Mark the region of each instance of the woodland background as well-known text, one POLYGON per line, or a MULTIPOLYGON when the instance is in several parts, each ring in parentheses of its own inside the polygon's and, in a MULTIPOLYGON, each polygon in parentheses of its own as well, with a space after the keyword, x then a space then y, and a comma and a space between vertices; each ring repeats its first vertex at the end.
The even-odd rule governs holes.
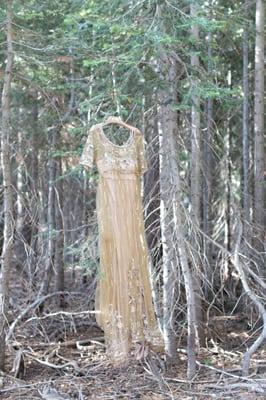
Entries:
POLYGON ((1 139, 0 245, 1 249, 0 301, 0 369, 8 373, 1 378, 2 398, 21 399, 45 398, 53 391, 54 399, 61 399, 60 391, 71 398, 203 398, 245 398, 245 392, 252 391, 262 396, 266 392, 265 359, 266 320, 265 213, 264 66, 264 2, 260 0, 112 0, 84 0, 38 1, 6 0, 0 7, 1 139), (117 115, 144 133, 149 167, 143 181, 143 202, 155 306, 164 335, 167 356, 151 356, 112 376, 93 317, 94 295, 98 266, 95 196, 97 187, 97 170, 86 171, 78 162, 90 126, 103 120, 110 115, 117 115), (47 378, 37 391, 40 376, 47 378), (59 340, 66 346, 58 349, 59 340), (95 343, 88 340, 95 335, 95 343))

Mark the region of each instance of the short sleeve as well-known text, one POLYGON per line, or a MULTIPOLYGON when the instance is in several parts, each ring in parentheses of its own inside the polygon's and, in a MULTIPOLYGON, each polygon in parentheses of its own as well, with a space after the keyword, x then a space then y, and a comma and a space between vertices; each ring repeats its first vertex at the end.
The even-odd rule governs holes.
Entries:
POLYGON ((94 159, 94 130, 92 127, 89 131, 89 133, 80 158, 80 164, 84 166, 88 169, 92 168, 93 167, 94 159))
POLYGON ((144 174, 148 169, 146 157, 145 152, 145 141, 144 136, 139 130, 137 133, 137 149, 138 155, 137 153, 138 161, 138 166, 140 174, 144 174))

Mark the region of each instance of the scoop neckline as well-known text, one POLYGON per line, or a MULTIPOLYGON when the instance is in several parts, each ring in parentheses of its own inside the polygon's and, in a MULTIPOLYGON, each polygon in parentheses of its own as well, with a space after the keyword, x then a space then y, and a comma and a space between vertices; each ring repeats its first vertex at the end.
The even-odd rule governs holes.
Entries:
POLYGON ((108 138, 104 132, 102 123, 100 126, 100 131, 104 139, 110 144, 115 147, 120 148, 124 148, 128 147, 132 144, 134 136, 134 129, 130 130, 130 134, 129 137, 125 143, 121 145, 118 145, 114 143, 108 138))

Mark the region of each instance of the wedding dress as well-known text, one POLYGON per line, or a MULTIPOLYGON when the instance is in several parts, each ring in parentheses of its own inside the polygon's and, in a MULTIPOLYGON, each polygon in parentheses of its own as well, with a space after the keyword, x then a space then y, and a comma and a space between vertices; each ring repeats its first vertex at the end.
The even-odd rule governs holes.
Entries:
POLYGON ((135 343, 149 343, 153 346, 162 348, 163 343, 154 312, 148 268, 148 253, 145 235, 141 194, 141 176, 147 169, 143 135, 138 129, 133 128, 127 141, 122 145, 118 145, 109 140, 103 130, 103 124, 97 124, 91 128, 79 163, 89 169, 96 163, 99 174, 96 203, 99 234, 100 273, 96 293, 96 310, 100 310, 96 316, 97 322, 104 331, 107 352, 112 359, 119 362, 127 359, 130 350, 134 347, 135 343))

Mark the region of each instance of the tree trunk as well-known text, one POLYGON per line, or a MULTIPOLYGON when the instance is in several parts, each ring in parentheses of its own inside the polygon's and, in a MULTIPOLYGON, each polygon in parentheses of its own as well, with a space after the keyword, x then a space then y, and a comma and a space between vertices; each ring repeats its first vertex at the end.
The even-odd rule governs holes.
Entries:
MULTIPOLYGON (((55 226, 56 230, 55 251, 54 265, 55 269, 55 281, 56 291, 64 291, 64 242, 63 209, 63 182, 61 178, 62 172, 61 164, 61 160, 62 159, 58 158, 57 163, 56 173, 55 196, 55 226)), ((65 303, 64 296, 65 295, 61 294, 59 300, 59 306, 64 309, 65 303)))
POLYGON ((147 123, 145 130, 145 136, 149 145, 147 149, 147 155, 149 167, 145 177, 144 194, 145 204, 145 210, 146 214, 145 219, 145 223, 147 231, 147 241, 152 257, 153 265, 158 266, 161 261, 161 255, 162 251, 161 246, 160 217, 160 182, 159 159, 159 145, 158 122, 157 114, 152 115, 147 123))
MULTIPOLYGON (((26 218, 26 213, 25 202, 23 197, 24 179, 24 160, 23 152, 22 133, 20 129, 18 129, 17 134, 17 146, 16 159, 17 163, 16 174, 16 199, 15 203, 16 223, 14 239, 13 247, 15 263, 20 272, 25 273, 25 277, 29 277, 28 271, 25 270, 25 266, 27 265, 27 259, 28 253, 27 249, 28 237, 26 218)), ((20 110, 20 114, 22 114, 22 110, 20 110)))
MULTIPOLYGON (((32 256, 31 258, 34 265, 35 256, 37 255, 38 247, 38 243, 37 236, 39 232, 38 227, 39 218, 38 217, 39 214, 38 207, 40 207, 39 190, 39 163, 38 154, 39 156, 38 125, 39 112, 38 105, 38 92, 34 90, 32 94, 33 103, 31 116, 32 120, 32 126, 33 128, 31 134, 31 146, 32 150, 31 159, 31 167, 30 165, 31 177, 30 185, 31 195, 32 218, 31 233, 31 246, 32 256)), ((34 274, 35 268, 31 265, 32 274, 34 274)))
MULTIPOLYGON (((192 96, 191 119, 191 176, 190 187, 191 209, 191 217, 194 223, 198 226, 200 226, 201 216, 201 148, 201 139, 200 116, 200 98, 198 94, 196 76, 192 77, 192 96)), ((199 56, 192 53, 191 60, 192 73, 196 75, 199 69, 199 56)), ((197 25, 193 24, 191 29, 192 39, 196 44, 199 40, 199 29, 197 25)), ((192 0, 190 11, 191 18, 196 18, 197 14, 197 8, 192 0)), ((197 49, 193 50, 197 52, 197 49)))
POLYGON ((161 142, 161 163, 160 170, 161 206, 161 223, 162 237, 163 259, 163 329, 166 353, 171 363, 176 361, 177 357, 176 314, 176 306, 178 283, 178 260, 176 256, 176 248, 177 244, 174 240, 174 231, 175 227, 173 213, 173 187, 172 176, 175 172, 171 168, 171 158, 177 157, 177 153, 170 146, 169 136, 174 136, 175 141, 177 137, 177 112, 171 110, 176 101, 176 66, 174 60, 165 58, 164 66, 167 62, 168 71, 165 72, 168 85, 166 90, 160 92, 160 101, 162 105, 160 109, 160 133, 162 137, 161 142))
POLYGON ((156 313, 161 325, 162 322, 162 311, 159 296, 161 284, 162 266, 162 252, 161 229, 160 195, 160 171, 159 148, 158 119, 158 113, 155 111, 145 119, 145 137, 149 144, 147 148, 148 170, 145 176, 144 183, 145 225, 149 252, 151 259, 152 269, 151 267, 153 297, 156 313))
POLYGON ((176 66, 174 60, 170 59, 168 62, 168 78, 170 94, 166 92, 162 93, 161 99, 162 103, 161 110, 161 132, 162 136, 161 143, 161 191, 163 258, 163 286, 164 336, 166 351, 170 361, 175 361, 177 349, 177 338, 175 330, 176 320, 176 308, 178 289, 178 283, 180 280, 180 272, 178 267, 180 264, 184 279, 187 304, 187 313, 188 329, 187 344, 188 364, 187 375, 190 380, 196 373, 195 342, 197 328, 195 290, 191 271, 189 265, 185 243, 184 221, 181 210, 182 206, 181 201, 181 188, 179 176, 177 144, 177 112, 172 110, 176 100, 176 66))
POLYGON ((23 198, 22 194, 23 188, 23 171, 22 138, 22 134, 20 130, 18 130, 17 142, 18 146, 17 157, 17 187, 16 212, 16 230, 20 244, 23 246, 22 234, 23 226, 25 222, 25 215, 23 204, 23 198))
POLYGON ((10 145, 11 123, 11 117, 10 102, 13 60, 12 33, 12 0, 7 0, 7 20, 6 25, 7 47, 7 57, 2 96, 2 138, 1 143, 2 151, 2 155, 1 159, 3 175, 4 199, 4 236, 2 254, 2 259, 0 277, 0 362, 0 370, 5 370, 5 352, 6 346, 5 333, 7 318, 9 286, 9 280, 13 251, 13 232, 14 228, 13 223, 14 218, 13 213, 13 195, 10 156, 11 158, 10 145))
POLYGON ((265 228, 266 224, 265 219, 265 185, 264 181, 265 169, 264 131, 264 0, 256 0, 256 29, 255 52, 255 77, 254 100, 254 206, 255 242, 255 246, 259 251, 263 251, 263 242, 265 245, 265 228))
MULTIPOLYGON (((228 255, 231 251, 231 236, 232 232, 231 215, 231 199, 232 177, 231 153, 232 145, 232 140, 231 123, 230 119, 231 115, 229 110, 228 112, 227 119, 225 124, 226 132, 224 140, 225 152, 225 217, 224 240, 224 244, 228 255)), ((234 302, 236 293, 235 292, 234 282, 232 276, 232 264, 230 258, 225 254, 224 265, 224 278, 229 296, 234 302)), ((232 74, 231 65, 229 67, 227 78, 227 83, 229 88, 231 88, 232 82, 232 74)))
MULTIPOLYGON (((245 23, 243 35, 243 104, 242 127, 242 187, 243 199, 242 203, 243 211, 243 233, 244 239, 247 239, 247 233, 250 220, 250 207, 249 184, 249 164, 250 166, 249 157, 249 90, 248 67, 248 25, 249 24, 245 23)), ((248 0, 246 0, 245 5, 245 15, 247 19, 248 0)))
MULTIPOLYGON (((212 210, 214 186, 214 173, 215 169, 213 153, 214 139, 213 114, 213 98, 208 98, 206 102, 205 117, 206 115, 206 128, 204 132, 204 144, 203 148, 204 170, 204 179, 203 202, 203 231, 207 236, 212 237, 213 229, 213 217, 212 210)), ((204 261, 204 293, 206 298, 208 298, 212 290, 211 286, 212 282, 213 266, 212 256, 213 250, 213 245, 208 239, 204 238, 204 250, 207 258, 204 261)), ((213 68, 212 61, 212 35, 210 31, 208 34, 208 76, 211 81, 212 79, 213 68)))
MULTIPOLYGON (((201 238, 198 233, 201 223, 201 191, 202 179, 201 175, 202 161, 200 115, 200 98, 198 94, 197 81, 197 74, 199 70, 199 58, 197 54, 192 54, 191 59, 191 66, 193 70, 194 77, 192 77, 192 96, 191 119, 191 149, 190 190, 191 212, 191 218, 193 225, 194 238, 193 241, 197 246, 194 252, 193 260, 194 266, 194 272, 193 277, 195 294, 197 299, 196 303, 197 337, 200 345, 204 346, 205 342, 204 338, 203 319, 201 292, 201 281, 199 277, 200 275, 201 261, 199 255, 199 250, 201 246, 201 238)), ((197 24, 193 23, 191 30, 191 35, 195 45, 195 51, 199 51, 196 47, 197 43, 199 40, 199 28, 197 24)), ((194 0, 192 0, 190 7, 190 15, 192 19, 196 18, 198 14, 198 8, 194 0)))
MULTIPOLYGON (((47 249, 43 277, 40 288, 39 293, 39 297, 43 297, 48 293, 53 267, 54 262, 55 242, 55 187, 54 189, 56 174, 56 162, 53 153, 55 149, 58 131, 55 128, 52 133, 50 153, 49 155, 48 176, 48 195, 47 218, 47 249)), ((39 311, 42 311, 43 306, 41 306, 39 311)))

